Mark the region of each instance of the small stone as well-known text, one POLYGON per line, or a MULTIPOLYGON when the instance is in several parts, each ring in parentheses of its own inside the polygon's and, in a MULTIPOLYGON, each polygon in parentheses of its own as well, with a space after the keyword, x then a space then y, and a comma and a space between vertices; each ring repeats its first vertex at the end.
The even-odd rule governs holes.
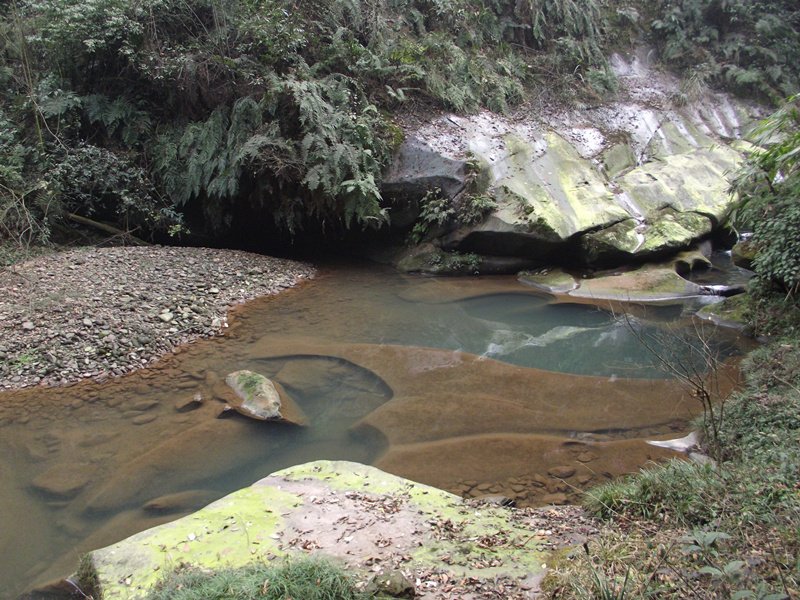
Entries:
POLYGON ((564 505, 568 503, 567 496, 563 493, 555 493, 551 494, 548 494, 542 497, 541 500, 544 504, 549 505, 564 505))
POLYGON ((144 400, 136 403, 132 406, 133 410, 140 411, 145 411, 150 409, 158 405, 158 402, 154 400, 144 400))
POLYGON ((548 470, 548 474, 552 477, 560 479, 565 479, 570 477, 575 474, 575 468, 568 466, 558 466, 548 470))
POLYGON ((83 324, 88 327, 91 327, 92 325, 93 324, 91 319, 87 317, 83 319, 83 324))
POLYGON ((68 498, 73 496, 87 484, 94 470, 92 466, 63 465, 54 467, 34 478, 31 485, 36 489, 50 496, 62 498, 68 498))
POLYGON ((173 320, 174 316, 171 312, 165 312, 158 315, 159 319, 164 322, 167 323, 171 322, 173 320))
POLYGON ((150 413, 148 414, 143 414, 136 417, 132 419, 132 423, 136 425, 142 425, 153 421, 157 418, 157 414, 150 413))
POLYGON ((31 330, 35 328, 35 326, 33 322, 29 321, 26 321, 22 323, 22 328, 25 330, 31 330))

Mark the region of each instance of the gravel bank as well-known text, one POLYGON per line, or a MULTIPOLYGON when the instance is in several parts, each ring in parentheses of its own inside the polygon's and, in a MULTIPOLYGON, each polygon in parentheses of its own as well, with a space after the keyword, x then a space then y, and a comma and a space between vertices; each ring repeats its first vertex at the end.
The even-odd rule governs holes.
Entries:
POLYGON ((123 248, 91 248, 50 255, 0 270, 0 389, 16 389, 37 385, 62 385, 93 377, 101 379, 135 370, 154 362, 177 346, 204 337, 213 336, 226 326, 229 306, 292 287, 302 279, 314 277, 315 270, 307 264, 238 251, 197 248, 156 247, 127 247, 123 248))

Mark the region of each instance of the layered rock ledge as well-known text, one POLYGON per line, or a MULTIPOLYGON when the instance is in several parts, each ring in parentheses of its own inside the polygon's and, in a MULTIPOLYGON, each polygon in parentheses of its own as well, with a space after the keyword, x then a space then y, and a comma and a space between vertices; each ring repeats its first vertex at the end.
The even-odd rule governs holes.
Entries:
POLYGON ((153 363, 179 345, 218 334, 227 327, 227 313, 230 306, 258 297, 277 293, 315 275, 315 269, 307 264, 238 251, 201 248, 158 247, 125 247, 121 248, 88 248, 45 256, 0 270, 0 389, 16 389, 37 385, 62 385, 90 378, 103 379, 139 369, 153 363))

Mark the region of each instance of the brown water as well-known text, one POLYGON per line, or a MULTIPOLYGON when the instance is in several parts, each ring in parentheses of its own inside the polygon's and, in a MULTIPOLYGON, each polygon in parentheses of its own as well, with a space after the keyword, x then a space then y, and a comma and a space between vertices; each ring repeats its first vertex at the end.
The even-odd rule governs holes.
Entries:
MULTIPOLYGON (((646 445, 642 439, 679 434, 700 407, 677 386, 646 367, 647 357, 628 330, 596 307, 559 304, 508 277, 451 280, 403 276, 376 266, 348 266, 325 271, 315 280, 275 298, 257 301, 235 311, 225 337, 193 344, 148 370, 102 384, 87 383, 60 389, 36 389, 0 394, 0 515, 0 598, 15 598, 25 590, 74 571, 81 554, 194 510, 277 469, 321 458, 355 460, 468 496, 501 492, 524 505, 576 499, 580 489, 631 471, 648 462, 672 456, 670 452, 646 445), (224 375, 237 369, 253 369, 280 382, 309 418, 311 427, 249 421, 238 415, 219 419, 224 375), (190 402, 199 393, 202 403, 190 402)), ((681 318, 681 306, 650 312, 656 326, 681 318)))

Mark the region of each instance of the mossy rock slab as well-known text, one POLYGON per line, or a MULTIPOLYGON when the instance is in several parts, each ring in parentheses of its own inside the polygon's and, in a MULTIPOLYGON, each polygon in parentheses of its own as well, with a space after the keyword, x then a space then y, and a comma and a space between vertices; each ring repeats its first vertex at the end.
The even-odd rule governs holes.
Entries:
POLYGON ((692 212, 702 214, 712 219, 715 224, 724 222, 734 206, 734 200, 728 191, 729 185, 726 173, 735 169, 741 161, 741 154, 729 147, 718 146, 711 149, 696 149, 690 152, 666 156, 642 165, 618 178, 616 182, 630 197, 646 217, 667 207, 679 212, 692 212))
POLYGON ((567 293, 569 297, 627 302, 650 303, 662 303, 702 294, 702 288, 678 275, 670 264, 663 265, 648 265, 636 270, 624 273, 582 280, 579 288, 567 293))
POLYGON ((548 293, 566 293, 579 287, 578 281, 571 275, 559 269, 555 269, 536 273, 521 273, 517 281, 548 293))
POLYGON ((604 169, 607 176, 612 179, 624 172, 636 167, 638 163, 636 155, 634 151, 628 143, 618 143, 605 150, 600 157, 604 169))
POLYGON ((164 574, 185 564, 206 568, 237 567, 282 556, 318 555, 336 558, 365 579, 372 565, 402 567, 404 571, 439 569, 453 578, 508 578, 534 586, 543 571, 543 556, 538 547, 538 532, 512 511, 503 507, 473 506, 452 494, 385 473, 376 468, 343 461, 317 461, 279 471, 245 489, 239 490, 182 519, 148 530, 86 556, 77 584, 88 589, 90 580, 94 578, 95 590, 106 600, 144 598, 158 583, 164 574))
POLYGON ((745 328, 747 324, 747 319, 746 315, 748 298, 744 295, 739 295, 727 298, 719 302, 705 306, 696 313, 698 317, 710 321, 716 325, 738 330, 745 328))
POLYGON ((654 213, 649 223, 640 226, 634 219, 628 219, 605 229, 585 235, 581 239, 581 245, 585 262, 591 265, 618 264, 626 262, 638 262, 676 252, 710 233, 714 227, 710 218, 694 212, 678 212, 668 209, 654 213))
POLYGON ((497 162, 503 166, 496 169, 494 186, 498 207, 485 222, 472 228, 473 236, 492 231, 527 234, 540 237, 548 242, 564 241, 575 233, 610 224, 630 216, 615 200, 614 195, 606 185, 604 179, 592 163, 582 158, 568 142, 554 132, 542 135, 547 148, 544 153, 528 141, 516 135, 508 135, 505 139, 505 155, 497 162))

